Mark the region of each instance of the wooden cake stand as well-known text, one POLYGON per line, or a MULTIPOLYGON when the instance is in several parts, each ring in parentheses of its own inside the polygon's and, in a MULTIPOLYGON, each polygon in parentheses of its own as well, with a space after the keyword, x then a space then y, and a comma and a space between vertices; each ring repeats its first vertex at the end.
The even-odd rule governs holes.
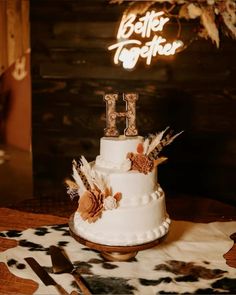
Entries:
POLYGON ((74 214, 72 214, 69 220, 69 230, 71 235, 75 240, 84 245, 92 249, 99 251, 102 257, 110 261, 127 261, 135 257, 139 251, 151 248, 157 245, 162 241, 164 237, 155 240, 150 242, 139 245, 129 246, 112 246, 101 244, 96 243, 85 239, 78 235, 75 231, 73 222, 73 218, 74 214))

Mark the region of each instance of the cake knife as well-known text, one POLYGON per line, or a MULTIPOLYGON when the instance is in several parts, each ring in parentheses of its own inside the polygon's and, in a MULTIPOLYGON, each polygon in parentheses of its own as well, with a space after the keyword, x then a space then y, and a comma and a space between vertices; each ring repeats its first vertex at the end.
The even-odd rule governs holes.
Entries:
POLYGON ((80 274, 76 272, 76 270, 71 262, 64 254, 59 247, 55 246, 50 246, 50 252, 53 268, 53 272, 57 274, 62 273, 69 273, 73 275, 75 280, 79 287, 82 292, 83 295, 92 295, 92 294, 88 288, 86 286, 80 274))
POLYGON ((46 286, 52 285, 56 287, 56 288, 61 295, 72 295, 79 294, 75 291, 71 291, 73 292, 69 294, 65 289, 54 280, 40 264, 32 257, 26 257, 25 260, 40 279, 46 286))

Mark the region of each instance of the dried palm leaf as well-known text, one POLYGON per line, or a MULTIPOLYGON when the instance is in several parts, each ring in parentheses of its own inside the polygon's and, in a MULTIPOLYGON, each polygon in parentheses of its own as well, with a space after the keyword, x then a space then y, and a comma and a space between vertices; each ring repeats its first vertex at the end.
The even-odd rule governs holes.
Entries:
POLYGON ((215 22, 215 18, 213 8, 210 8, 202 7, 201 21, 208 34, 208 35, 215 44, 216 44, 217 48, 219 48, 219 32, 215 22))
POLYGON ((192 3, 187 6, 189 18, 192 19, 194 19, 201 16, 202 12, 202 11, 201 7, 198 6, 192 3))

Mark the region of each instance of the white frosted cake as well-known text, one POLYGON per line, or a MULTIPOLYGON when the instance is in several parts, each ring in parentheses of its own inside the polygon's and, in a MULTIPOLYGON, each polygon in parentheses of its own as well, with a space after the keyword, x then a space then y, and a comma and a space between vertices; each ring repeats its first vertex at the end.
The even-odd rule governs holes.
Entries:
POLYGON ((167 159, 159 155, 163 148, 174 140, 179 134, 173 135, 173 131, 167 132, 168 128, 156 134, 151 134, 145 138, 138 136, 138 131, 136 127, 136 102, 139 96, 134 93, 123 93, 123 100, 127 103, 125 112, 116 112, 116 103, 119 98, 118 94, 113 93, 103 96, 106 103, 106 126, 104 134, 100 141, 100 153, 94 162, 88 163, 83 155, 77 163, 74 159, 72 165, 74 181, 67 180, 67 192, 71 198, 78 197, 78 208, 74 215, 73 222, 73 228, 76 234, 86 240, 103 245, 118 246, 131 246, 144 244, 163 237, 169 231, 170 220, 166 211, 165 200, 165 195, 157 180, 157 166, 167 159), (126 126, 123 136, 120 136, 116 124, 117 117, 122 117, 126 119, 126 126))
POLYGON ((78 165, 76 161, 73 161, 73 176, 75 183, 68 181, 68 193, 73 197, 78 192, 79 197, 78 204, 78 209, 74 216, 74 229, 78 235, 87 240, 101 244, 116 246, 123 246, 138 245, 150 242, 163 236, 169 231, 170 220, 166 211, 165 200, 165 195, 157 181, 157 165, 167 158, 156 156, 163 147, 173 141, 176 136, 168 136, 162 139, 164 131, 145 139, 141 136, 129 137, 122 136, 116 137, 102 137, 100 141, 100 153, 94 162, 88 163, 83 156, 78 165))

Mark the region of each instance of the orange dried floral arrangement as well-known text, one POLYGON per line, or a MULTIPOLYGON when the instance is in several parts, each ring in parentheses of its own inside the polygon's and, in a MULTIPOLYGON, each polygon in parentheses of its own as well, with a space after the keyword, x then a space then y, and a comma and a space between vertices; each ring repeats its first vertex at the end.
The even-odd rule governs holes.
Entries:
POLYGON ((79 212, 82 219, 87 221, 90 223, 95 222, 101 217, 104 210, 111 210, 117 208, 119 202, 121 198, 121 193, 116 193, 113 197, 111 190, 108 186, 106 179, 102 176, 95 172, 85 158, 82 156, 79 164, 73 159, 72 165, 73 175, 74 181, 66 180, 67 192, 72 200, 75 196, 79 197, 78 203, 78 207, 77 211, 79 212))
POLYGON ((164 136, 164 135, 169 128, 166 128, 166 129, 162 131, 155 135, 151 135, 147 138, 146 138, 144 142, 139 144, 137 147, 137 153, 129 153, 128 152, 127 157, 131 162, 131 169, 129 170, 134 170, 139 172, 142 173, 147 174, 153 170, 153 168, 167 160, 167 158, 165 157, 159 157, 159 154, 165 146, 169 145, 174 139, 182 133, 182 132, 179 133, 175 135, 173 135, 173 131, 171 131, 164 136))
POLYGON ((122 194, 118 193, 111 197, 110 190, 106 190, 106 192, 102 192, 98 190, 94 189, 91 191, 85 191, 83 195, 81 196, 78 207, 77 211, 79 212, 83 220, 87 220, 89 223, 97 221, 97 219, 101 217, 103 211, 106 210, 110 209, 114 209, 117 207, 117 203, 120 199, 122 194), (114 202, 113 201, 114 206, 110 208, 106 206, 105 206, 107 197, 108 198, 112 198, 114 202))

